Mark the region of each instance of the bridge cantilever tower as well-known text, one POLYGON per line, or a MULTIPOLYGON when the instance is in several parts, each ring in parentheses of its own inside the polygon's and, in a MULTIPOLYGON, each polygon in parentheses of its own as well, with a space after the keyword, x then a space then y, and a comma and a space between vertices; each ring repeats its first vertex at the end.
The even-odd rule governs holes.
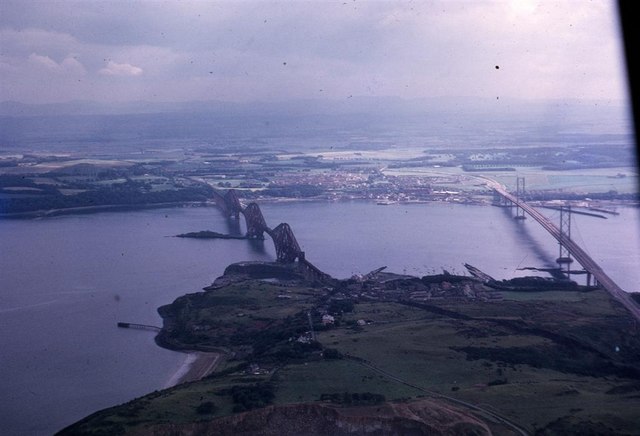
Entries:
POLYGON ((273 229, 269 228, 258 204, 253 202, 243 208, 235 190, 231 189, 223 195, 214 190, 213 199, 224 215, 230 218, 229 222, 238 223, 239 214, 244 215, 246 226, 246 236, 251 239, 264 239, 264 233, 268 234, 273 240, 276 252, 277 261, 286 264, 296 264, 296 268, 308 279, 317 280, 324 282, 333 281, 332 277, 319 269, 305 258, 305 254, 301 249, 290 226, 286 223, 282 223, 273 229))
POLYGON ((228 216, 237 219, 239 218, 239 214, 243 211, 243 209, 236 192, 234 189, 230 189, 224 196, 224 199, 228 216))
POLYGON ((272 238, 276 249, 277 261, 284 263, 292 263, 297 259, 301 258, 304 259, 304 255, 302 252, 290 226, 286 223, 281 223, 274 229, 268 232, 272 238))
MULTIPOLYGON (((517 177, 517 183, 516 198, 519 200, 523 200, 525 195, 525 177, 517 177)), ((527 218, 524 213, 524 209, 519 206, 519 201, 516 204, 516 216, 513 218, 517 220, 523 220, 527 218)))
POLYGON ((223 195, 218 192, 214 189, 213 195, 213 199, 216 204, 222 212, 226 217, 233 217, 237 219, 242 211, 242 206, 234 189, 230 189, 223 195))
POLYGON ((571 240, 571 206, 562 206, 560 209, 560 230, 558 242, 559 244, 559 256, 556 261, 561 266, 566 265, 566 273, 569 278, 570 276, 570 265, 573 261, 571 253, 567 247, 567 243, 571 240))
POLYGON ((264 239, 264 232, 269 230, 260 208, 255 202, 251 202, 243 211, 245 218, 247 231, 246 236, 253 239, 264 239))

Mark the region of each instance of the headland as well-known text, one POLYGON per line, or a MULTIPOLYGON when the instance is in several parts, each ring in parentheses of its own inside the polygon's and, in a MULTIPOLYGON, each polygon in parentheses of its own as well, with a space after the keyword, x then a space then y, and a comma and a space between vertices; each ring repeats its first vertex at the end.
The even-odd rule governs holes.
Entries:
POLYGON ((250 262, 230 265, 222 276, 200 293, 188 294, 159 309, 164 321, 157 343, 171 349, 221 353, 215 371, 198 381, 191 381, 91 415, 59 434, 167 434, 216 430, 225 435, 241 429, 248 434, 293 434, 301 428, 310 429, 308 434, 359 434, 366 430, 447 434, 572 434, 597 433, 634 434, 640 388, 640 335, 630 314, 601 289, 547 283, 545 290, 531 288, 535 281, 518 280, 498 285, 480 277, 443 274, 420 277, 388 273, 383 268, 344 280, 311 281, 292 264, 250 262))

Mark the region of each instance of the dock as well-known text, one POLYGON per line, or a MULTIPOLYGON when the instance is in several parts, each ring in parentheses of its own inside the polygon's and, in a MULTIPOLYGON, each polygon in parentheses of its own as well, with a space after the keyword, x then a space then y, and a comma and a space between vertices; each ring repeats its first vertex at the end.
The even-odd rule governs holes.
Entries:
POLYGON ((160 327, 149 325, 132 323, 122 322, 118 322, 117 325, 120 328, 127 328, 132 329, 147 330, 152 331, 159 332, 163 329, 160 327))

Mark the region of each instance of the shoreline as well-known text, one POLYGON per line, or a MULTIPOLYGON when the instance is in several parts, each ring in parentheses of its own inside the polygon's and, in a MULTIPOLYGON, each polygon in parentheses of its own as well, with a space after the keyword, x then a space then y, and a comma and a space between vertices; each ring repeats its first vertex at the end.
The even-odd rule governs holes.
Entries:
POLYGON ((143 210, 150 209, 176 208, 183 207, 205 207, 207 203, 199 202, 187 201, 185 202, 171 202, 155 203, 133 204, 113 204, 90 206, 74 207, 68 208, 27 211, 23 212, 5 213, 0 213, 0 218, 11 219, 37 219, 60 216, 84 215, 88 214, 104 212, 122 212, 143 210))
MULTIPOLYGON (((207 201, 187 201, 185 202, 170 202, 160 203, 101 205, 56 209, 30 211, 10 213, 0 213, 0 219, 40 219, 61 216, 83 215, 104 212, 123 212, 154 209, 189 207, 217 207, 215 203, 207 201)), ((330 203, 339 202, 362 201, 376 202, 381 200, 367 198, 353 197, 331 198, 304 198, 273 197, 257 199, 262 203, 270 204, 304 202, 323 202, 330 203)), ((462 201, 444 201, 440 199, 425 199, 421 200, 395 201, 391 205, 425 204, 436 203, 486 206, 492 205, 490 200, 477 199, 462 201)), ((636 200, 613 199, 598 200, 614 207, 640 207, 640 203, 636 200)))
POLYGON ((181 384, 200 380, 213 372, 221 361, 222 353, 203 352, 197 351, 195 352, 186 352, 184 361, 178 369, 164 385, 163 389, 170 388, 181 384))

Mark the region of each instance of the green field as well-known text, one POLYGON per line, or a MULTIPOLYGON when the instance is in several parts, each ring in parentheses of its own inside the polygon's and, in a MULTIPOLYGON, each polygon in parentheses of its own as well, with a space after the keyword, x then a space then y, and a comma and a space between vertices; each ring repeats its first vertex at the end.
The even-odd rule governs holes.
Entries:
POLYGON ((265 406, 339 400, 338 408, 364 401, 409 402, 427 397, 465 408, 452 401, 460 401, 507 419, 528 432, 543 434, 582 434, 588 433, 637 434, 640 405, 640 337, 635 323, 620 305, 612 301, 604 291, 505 292, 502 300, 482 302, 455 298, 415 303, 382 290, 378 300, 361 299, 357 283, 340 282, 331 287, 313 286, 303 280, 250 280, 239 281, 212 291, 184 296, 162 309, 168 343, 198 349, 217 347, 227 351, 227 360, 210 376, 198 382, 180 385, 93 415, 62 434, 120 434, 166 423, 184 425, 265 406), (322 326, 321 314, 329 312, 335 317, 334 325, 322 326), (314 327, 315 341, 311 339, 310 321, 314 327))

